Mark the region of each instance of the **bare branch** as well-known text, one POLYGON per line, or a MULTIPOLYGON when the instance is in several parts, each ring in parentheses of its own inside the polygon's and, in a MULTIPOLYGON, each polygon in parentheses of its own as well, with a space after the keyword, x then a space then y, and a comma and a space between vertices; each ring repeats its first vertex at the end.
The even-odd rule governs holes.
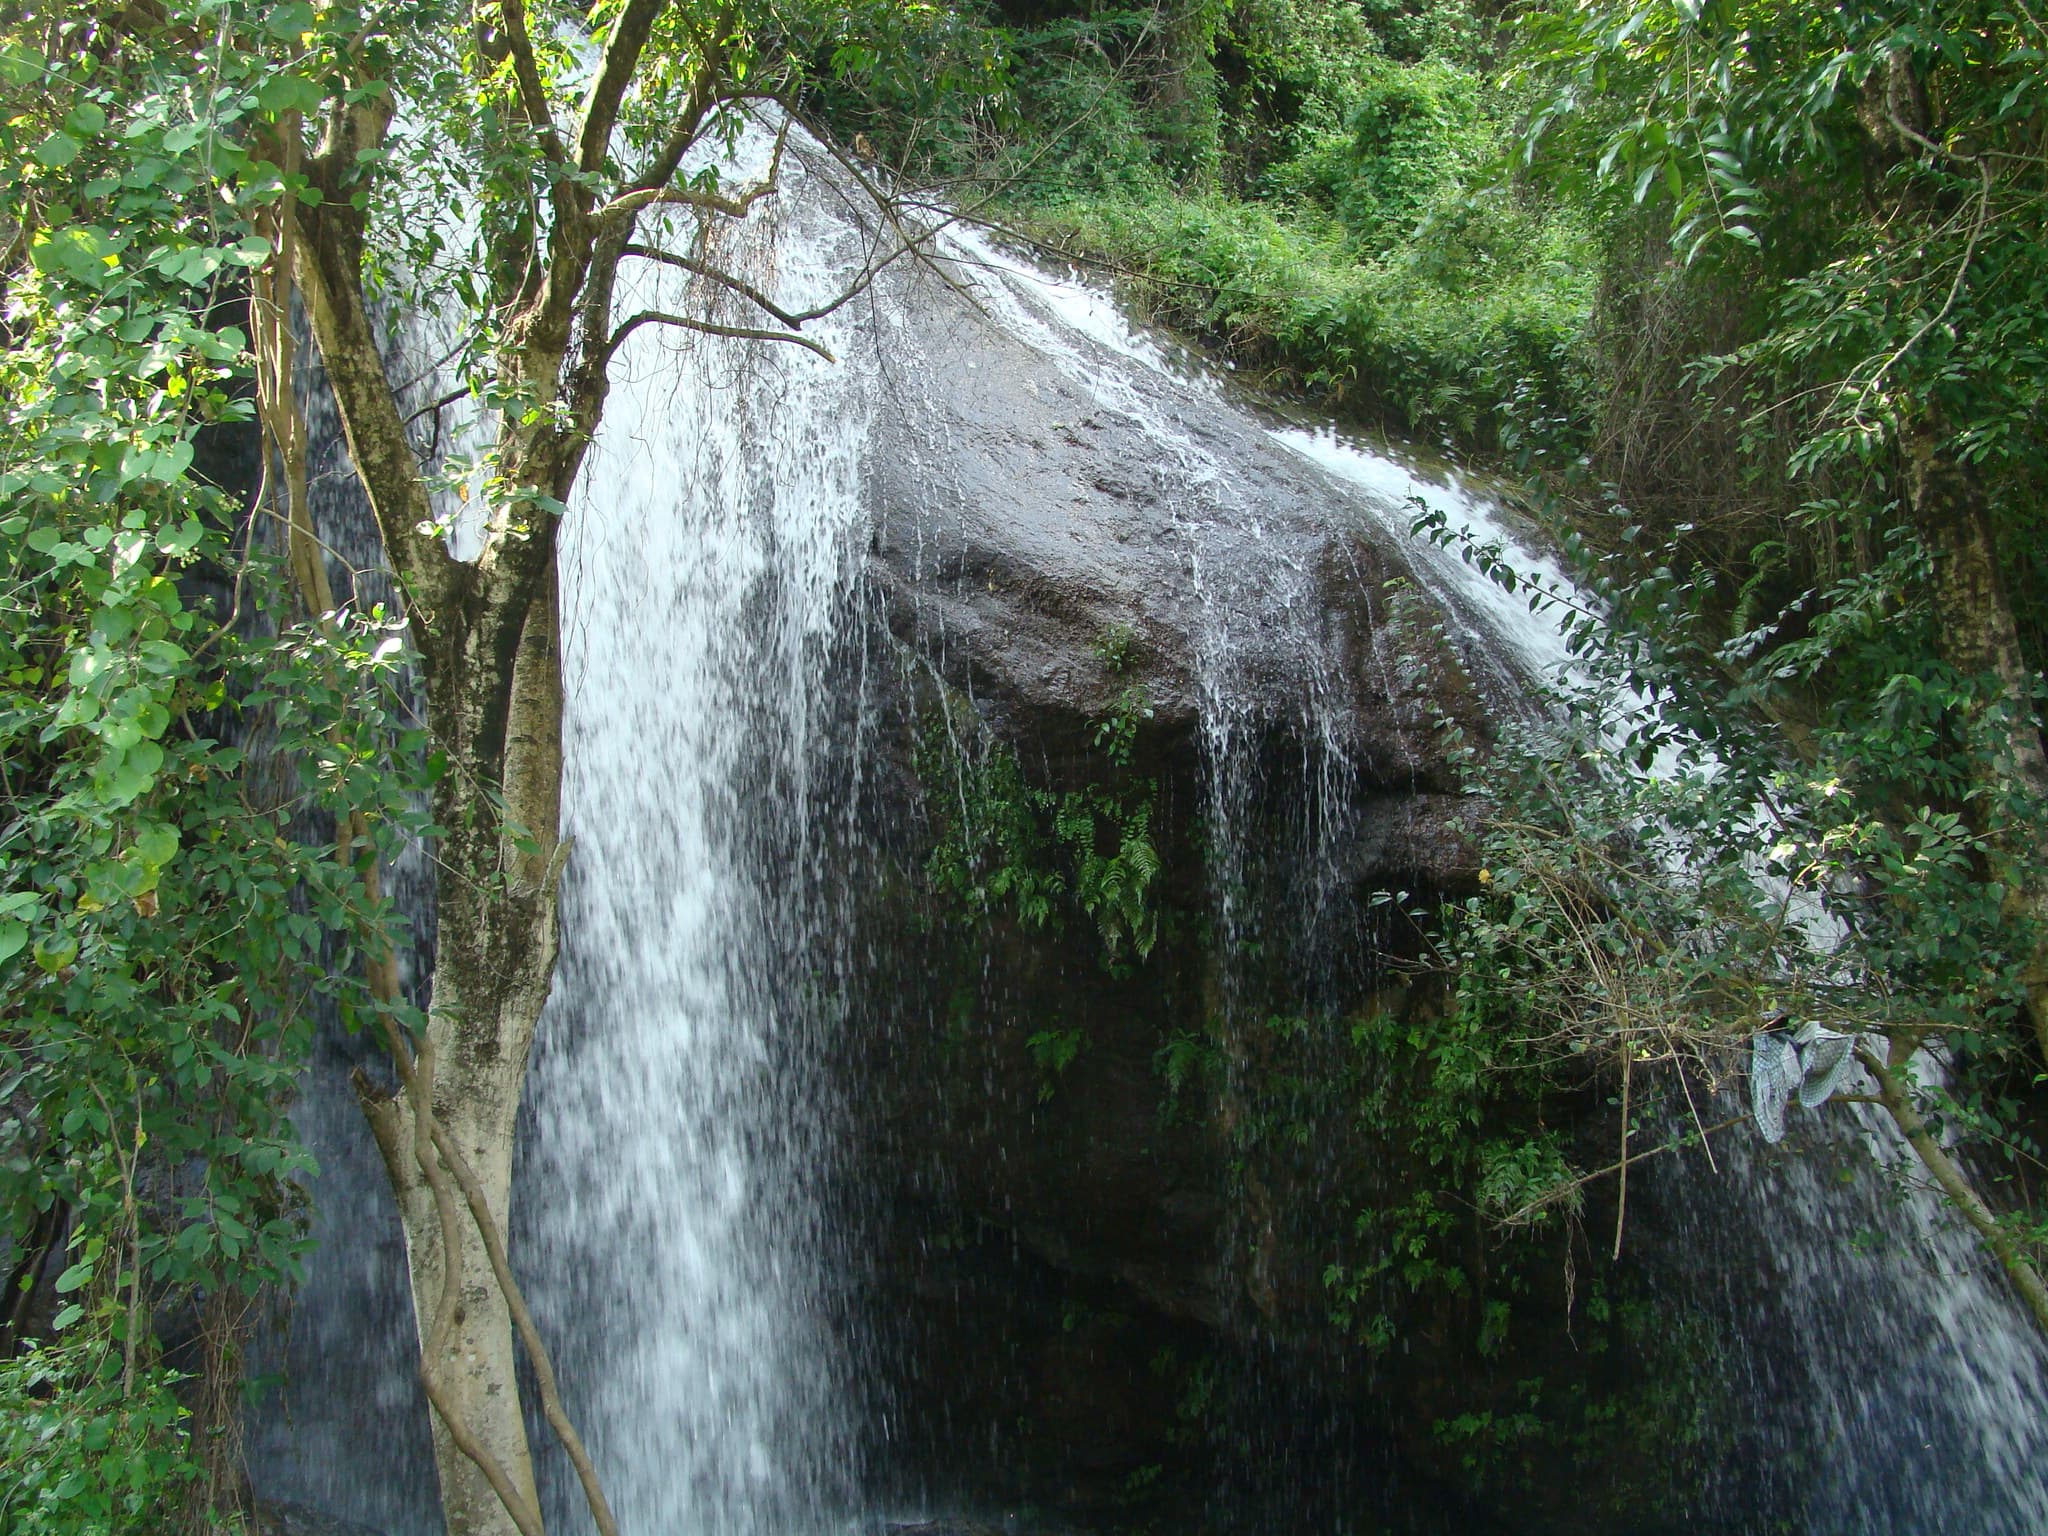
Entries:
POLYGON ((468 386, 463 386, 447 393, 414 411, 404 419, 403 425, 409 426, 421 417, 441 410, 469 396, 472 392, 468 386))
POLYGON ((783 342, 803 347, 830 362, 836 362, 836 356, 818 341, 798 333, 728 325, 652 310, 636 314, 617 329, 606 346, 604 356, 607 363, 633 331, 646 324, 664 324, 709 335, 738 339, 783 342))
POLYGON ((637 244, 628 244, 621 254, 675 267, 719 285, 741 296, 790 329, 799 329, 804 322, 829 311, 820 310, 800 315, 792 314, 751 284, 707 263, 688 257, 637 244))

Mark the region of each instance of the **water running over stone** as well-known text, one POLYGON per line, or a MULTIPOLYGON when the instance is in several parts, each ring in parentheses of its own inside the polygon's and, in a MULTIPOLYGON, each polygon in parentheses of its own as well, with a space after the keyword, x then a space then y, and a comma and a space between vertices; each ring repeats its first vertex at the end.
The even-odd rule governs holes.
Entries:
MULTIPOLYGON (((1137 684, 1198 805, 1208 860, 1189 880, 1218 936, 1216 974, 1187 980, 1189 1006, 1233 1017, 1280 982, 1303 1008, 1346 1005, 1376 964, 1358 896, 1379 885, 1441 890, 1458 879, 1463 802, 1431 731, 1432 707, 1485 727, 1420 638, 1447 613, 1452 647, 1496 712, 1566 657, 1557 629, 1455 556, 1407 538, 1415 496, 1486 538, 1502 530, 1485 502, 1334 437, 1277 426, 1124 321, 1105 296, 959 235, 947 247, 979 297, 900 269, 817 334, 842 358, 643 329, 629 346, 562 545, 569 864, 562 963, 536 1059, 515 1202, 515 1251, 577 1415, 627 1530, 689 1536, 805 1536, 861 1512, 864 1448, 889 1446, 888 1415, 853 1423, 884 1320, 846 1332, 841 1277, 892 1261, 852 1251, 863 1210, 841 1187, 861 1093, 925 1128, 948 1093, 956 1141, 982 1150, 935 1175, 878 1170, 944 1194, 969 1182, 1039 1261, 1114 1280, 1177 1327, 1229 1331, 1280 1285, 1259 1246, 1285 1213, 1225 1200, 1225 1170, 1187 1129, 1149 1125, 1153 1041, 1119 1069, 1123 1097, 1075 1120, 1094 1142, 1049 1139, 1061 1102, 1000 1121, 1003 1058, 985 1039, 916 1017, 922 975, 894 973, 861 946, 856 915, 882 881, 915 882, 919 823, 946 785, 913 783, 907 746, 939 693, 995 738, 1027 721, 1047 772, 1077 771, 1106 703, 1137 684), (1113 1147, 1119 1203, 1077 1221, 1099 1146, 1113 1147), (824 1074, 850 1053, 869 1052, 857 1090, 824 1074), (1097 642, 1127 631, 1129 669, 1109 670, 1097 642)), ((1887 1221, 1862 1182, 1853 1200, 1759 1157, 1722 1179, 1685 1167, 1664 1182, 1670 1241, 1717 1257, 1673 1277, 1741 1326, 1751 1286, 1767 1286, 1768 1327, 1728 1365, 1761 1462, 1826 1466, 1814 1500, 1780 1480, 1772 1501, 1847 1533, 1857 1504, 1914 1488, 1923 1528, 2032 1530, 2040 1354, 1950 1223, 1914 1204, 1894 1261, 1876 1267, 1844 1251, 1842 1224, 1887 1221), (1857 1454, 1826 1447, 1828 1427, 1863 1438, 1857 1454)), ((302 1326, 366 1420, 417 1399, 403 1378, 410 1323, 332 1229, 302 1326), (348 1376, 365 1334, 387 1365, 371 1387, 348 1376)), ((796 305, 831 295, 862 250, 835 183, 797 171, 770 216, 728 233, 717 257, 796 305)), ((302 1356, 300 1394, 324 1462, 273 1477, 273 1486, 406 1533, 430 1528, 416 1460, 399 1497, 373 1497, 389 1441, 320 1407, 322 1363, 302 1356)), ((1062 1018, 1127 1004, 1132 988, 1090 971, 1063 983, 1062 1018)), ((936 1397, 977 1362, 927 1357, 889 1368, 936 1397)), ((626 305, 684 311, 705 301, 644 274, 626 305)), ((548 1466, 552 1526, 583 1529, 569 1482, 548 1466)), ((375 1163, 322 1153, 328 1167, 380 1193, 375 1163)), ((895 1483, 941 1487, 952 1467, 930 1465, 895 1483)), ((1298 1474, 1334 1487, 1347 1473, 1328 1459, 1298 1474)))

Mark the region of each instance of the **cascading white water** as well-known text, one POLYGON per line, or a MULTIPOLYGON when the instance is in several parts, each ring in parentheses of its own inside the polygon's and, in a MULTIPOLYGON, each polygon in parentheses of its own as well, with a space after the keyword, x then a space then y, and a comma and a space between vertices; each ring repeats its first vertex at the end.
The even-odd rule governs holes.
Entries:
MULTIPOLYGON (((624 1528, 651 1536, 808 1536, 859 1511, 858 1459, 845 1405, 855 1365, 834 1333, 829 1276, 836 1259, 826 1197, 838 1119, 815 1066, 839 978, 832 976, 839 774, 862 750, 826 682, 834 649, 880 626, 864 606, 860 568, 874 515, 870 426, 885 394, 909 418, 952 380, 894 373, 895 305, 950 302, 935 286, 889 288, 813 331, 842 358, 643 327, 620 356, 605 421, 562 536, 566 830, 577 840, 564 890, 564 955, 536 1057, 513 1214, 516 1258, 624 1528)), ((954 231, 947 243, 999 332, 1044 354, 1105 411, 1133 422, 1158 455, 1145 469, 1174 510, 1175 556, 1190 593, 1218 927, 1226 947, 1264 923, 1309 932, 1346 878, 1333 853, 1356 790, 1353 669, 1396 666, 1392 653, 1340 654, 1301 545, 1268 521, 1274 500, 1233 446, 1254 438, 1317 468, 1309 517, 1408 549, 1413 577, 1453 619, 1469 661, 1505 694, 1568 661, 1558 628, 1454 554, 1408 539, 1415 497, 1504 551, 1524 572, 1561 580, 1556 568, 1519 552, 1487 502, 1327 434, 1271 426, 1125 320, 1107 296, 954 231), (1284 718, 1305 794, 1286 912, 1255 912, 1271 891, 1247 892, 1265 727, 1284 718)), ((1901 1529, 2048 1530, 2038 1479, 2044 1406, 2039 1348, 1955 1224, 1919 1193, 1887 1212, 1867 1176, 1852 1199, 1805 1161, 1742 1156, 1723 1179, 1686 1165, 1668 1174, 1669 1204, 1698 1213, 1699 1289, 1738 1316, 1752 1287, 1767 1287, 1775 1354, 1739 1351, 1728 1367, 1759 1406, 1789 1395, 1768 1454, 1825 1466, 1812 1531, 1845 1533, 1880 1498, 1911 1512, 1901 1529), (1846 1234, 1869 1225, 1899 1234, 1878 1260, 1850 1253, 1846 1234), (1767 1280, 1726 1259, 1767 1254, 1767 1280), (1794 1433, 1838 1435, 1820 1447, 1793 1444, 1794 1433)), ((835 294, 862 248, 833 195, 807 196, 795 164, 785 194, 721 236, 713 257, 798 307, 835 294)), ((374 1330, 386 1364, 343 1395, 373 1418, 411 1404, 395 1243, 387 1224, 375 1265, 322 1260, 341 1299, 308 1303, 316 1348, 299 1395, 309 1422, 350 1335, 374 1330)), ((417 1454, 401 1495, 351 1502, 352 1434, 383 1449, 372 1425, 309 1434, 329 1462, 287 1489, 408 1536, 431 1520, 417 1454)), ((708 300, 652 270, 631 275, 621 306, 691 312, 708 300)), ((553 1530, 587 1528, 559 1466, 545 1475, 553 1530)), ((887 448, 942 479, 947 445, 910 432, 887 448)), ((346 1104, 322 1136, 361 1138, 346 1104)), ((375 1159, 356 1154, 354 1183, 376 1191, 375 1159)), ((327 1253, 356 1244, 329 1224, 327 1253)))
MULTIPOLYGON (((829 710, 818 689, 847 612, 863 514, 860 478, 869 412, 866 349, 845 322, 815 330, 848 360, 834 364, 791 345, 762 346, 644 326, 620 352, 605 416, 561 536, 565 715, 564 829, 575 843, 563 896, 563 956, 533 1066, 531 1136, 518 1187, 522 1263, 581 1424, 624 1529, 692 1536, 788 1536, 821 1528, 849 1493, 843 1376, 824 1312, 821 1204, 829 1110, 810 1067, 818 1003, 797 984, 829 806, 812 802, 809 778, 829 710)), ((859 261, 852 229, 804 194, 802 169, 790 165, 775 208, 724 234, 707 255, 798 309, 832 298, 859 261)), ((644 264, 623 282, 620 309, 704 313, 708 292, 683 293, 676 273, 644 264)), ((556 1530, 583 1528, 571 1489, 551 1500, 556 1530)))

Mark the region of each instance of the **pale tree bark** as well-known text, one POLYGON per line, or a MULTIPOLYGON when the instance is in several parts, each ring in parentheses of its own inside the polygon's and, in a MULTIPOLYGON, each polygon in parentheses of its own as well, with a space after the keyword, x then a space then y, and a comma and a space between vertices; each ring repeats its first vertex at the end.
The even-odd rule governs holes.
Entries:
MULTIPOLYGON (((2004 815, 2004 802, 2016 797, 2036 807, 2048 807, 2048 759, 2036 709, 2037 679, 2027 662, 1997 543, 1993 510, 1981 470, 1958 460, 1938 408, 1907 423, 1902 433, 1906 497, 1913 524, 1932 560, 1934 605, 1941 657, 1968 679, 1995 679, 2002 711, 1997 761, 1986 801, 1971 810, 1993 847, 1993 876, 2007 885, 2006 919, 2023 932, 2020 960, 2024 1004, 2043 1071, 2048 1069, 2048 850, 2004 815)), ((1974 220, 1943 305, 1879 370, 1881 376, 1951 312, 1973 276, 1972 265, 1997 180, 1991 160, 1948 141, 1935 118, 1936 105, 1907 48, 1898 48, 1866 84, 1858 115, 1883 165, 1902 157, 1928 158, 1982 179, 1974 220)), ((1908 225, 1931 218, 1924 195, 1909 191, 1894 211, 1908 225)))

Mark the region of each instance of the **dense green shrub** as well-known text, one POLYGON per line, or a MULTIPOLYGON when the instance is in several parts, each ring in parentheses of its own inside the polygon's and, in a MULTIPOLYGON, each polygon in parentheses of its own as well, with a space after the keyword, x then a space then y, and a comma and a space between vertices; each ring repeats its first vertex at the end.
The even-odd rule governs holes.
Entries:
POLYGON ((0 1360, 0 1528, 13 1536, 125 1536, 174 1530, 187 1491, 197 1475, 186 1428, 187 1415, 174 1394, 175 1377, 153 1370, 125 1377, 119 1351, 103 1348, 54 1345, 0 1360))
POLYGON ((1192 333, 1271 385, 1307 391, 1363 420, 1459 446, 1518 448, 1534 433, 1569 446, 1593 404, 1585 339, 1597 253, 1573 212, 1513 184, 1503 171, 1518 108, 1477 69, 1483 28, 1462 5, 1384 6, 1370 12, 1301 0, 1260 0, 1203 23, 1214 64, 1215 143, 1194 128, 1186 90, 1169 101, 1161 80, 1159 18, 1149 11, 1055 9, 1024 30, 950 13, 918 35, 936 77, 975 59, 1002 87, 995 110, 986 97, 939 100, 922 85, 878 77, 868 49, 836 55, 853 72, 820 80, 816 99, 826 116, 914 174, 946 178, 960 198, 1048 245, 1115 267, 1161 320, 1192 333))
POLYGON ((1407 238, 1437 205, 1452 200, 1480 175, 1501 148, 1501 136, 1483 110, 1480 80, 1470 72, 1435 59, 1407 65, 1368 59, 1358 70, 1341 132, 1327 133, 1266 174, 1262 190, 1271 198, 1311 204, 1334 211, 1364 250, 1383 251, 1407 238))
POLYGON ((1590 385, 1582 330, 1593 286, 1577 257, 1578 237, 1568 224, 1525 210, 1506 190, 1476 194, 1442 210, 1425 239, 1375 260, 1362 260, 1341 230, 1224 198, 1172 197, 1072 199, 1032 211, 1031 224, 1047 241, 1095 255, 1137 275, 1136 293, 1164 322, 1192 331, 1270 384, 1307 390, 1347 410, 1419 436, 1492 447, 1512 445, 1505 428, 1520 420, 1582 419, 1590 385))

